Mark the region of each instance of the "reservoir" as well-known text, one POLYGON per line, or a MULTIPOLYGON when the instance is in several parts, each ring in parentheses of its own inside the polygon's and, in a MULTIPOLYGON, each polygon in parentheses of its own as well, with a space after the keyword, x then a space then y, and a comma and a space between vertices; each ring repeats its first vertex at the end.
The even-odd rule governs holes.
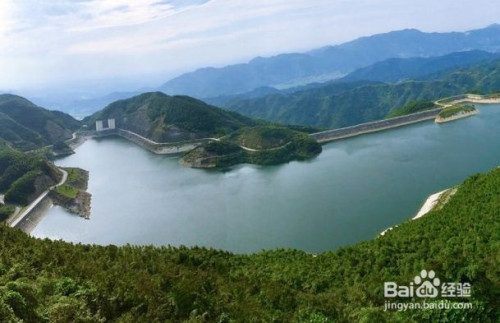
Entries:
POLYGON ((76 154, 57 161, 56 165, 79 167, 90 171, 89 191, 92 195, 92 211, 90 221, 70 214, 55 206, 31 234, 36 237, 96 244, 182 245, 211 247, 236 252, 256 252, 263 249, 294 248, 314 253, 326 251, 345 245, 376 237, 384 229, 412 218, 429 195, 460 183, 474 173, 485 172, 500 165, 500 105, 478 105, 479 115, 440 125, 428 122, 333 142, 323 146, 323 153, 313 160, 269 167, 241 165, 226 171, 212 171, 184 168, 178 164, 178 158, 155 155, 121 138, 110 138, 88 141, 76 150, 76 154))

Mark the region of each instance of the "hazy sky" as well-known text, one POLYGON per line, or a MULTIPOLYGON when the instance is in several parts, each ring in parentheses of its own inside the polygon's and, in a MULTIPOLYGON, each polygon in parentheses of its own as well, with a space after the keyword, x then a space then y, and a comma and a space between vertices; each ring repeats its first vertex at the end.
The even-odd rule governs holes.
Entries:
POLYGON ((256 56, 268 56, 283 52, 302 51, 330 44, 338 44, 361 36, 407 28, 415 28, 425 31, 461 31, 480 28, 500 21, 500 7, 496 1, 486 0, 313 0, 49 0, 0 0, 0 89, 10 89, 54 86, 85 80, 115 78, 119 80, 133 79, 144 80, 145 85, 160 84, 178 73, 205 66, 220 66, 237 62, 244 62, 256 56))

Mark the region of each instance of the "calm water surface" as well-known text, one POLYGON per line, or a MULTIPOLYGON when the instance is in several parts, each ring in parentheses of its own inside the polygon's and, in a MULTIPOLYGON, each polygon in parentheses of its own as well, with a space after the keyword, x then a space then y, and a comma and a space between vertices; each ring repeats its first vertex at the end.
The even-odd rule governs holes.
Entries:
POLYGON ((500 165, 500 105, 480 105, 480 115, 441 125, 427 122, 402 128, 325 144, 323 153, 312 161, 291 163, 275 167, 239 166, 225 172, 188 169, 179 165, 177 158, 154 155, 127 141, 117 138, 89 141, 77 149, 76 154, 57 161, 57 165, 81 167, 90 171, 89 191, 92 195, 92 213, 89 221, 67 213, 59 207, 53 207, 48 215, 33 232, 34 236, 78 242, 102 244, 139 244, 203 246, 220 248, 237 252, 250 252, 281 247, 296 248, 311 252, 320 252, 374 237, 382 230, 413 217, 428 195, 460 183, 473 173, 484 172, 500 165))

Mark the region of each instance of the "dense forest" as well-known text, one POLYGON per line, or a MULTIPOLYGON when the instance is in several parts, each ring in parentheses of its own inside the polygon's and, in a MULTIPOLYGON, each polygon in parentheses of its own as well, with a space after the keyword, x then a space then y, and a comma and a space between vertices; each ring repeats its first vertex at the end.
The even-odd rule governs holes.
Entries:
MULTIPOLYGON (((4 322, 150 322, 176 321, 197 322, 416 322, 428 321, 455 322, 497 322, 500 317, 500 216, 500 168, 485 174, 472 176, 459 187, 458 191, 441 210, 433 211, 421 219, 404 223, 378 238, 317 255, 312 255, 301 251, 280 249, 248 255, 196 247, 106 246, 77 245, 66 242, 34 239, 19 231, 0 225, 0 316, 4 322), (383 282, 392 281, 405 285, 423 269, 434 270, 442 282, 471 282, 473 295, 469 298, 448 298, 448 302, 471 302, 474 308, 465 310, 384 311, 383 282)), ((419 298, 395 300, 421 302, 419 298)))
MULTIPOLYGON (((27 205, 39 195, 51 186, 56 184, 61 178, 61 174, 54 165, 47 160, 43 155, 34 153, 28 154, 22 153, 4 145, 0 144, 0 193, 5 194, 5 202, 8 204, 14 204, 27 205)), ((13 208, 6 206, 11 210, 13 208)))

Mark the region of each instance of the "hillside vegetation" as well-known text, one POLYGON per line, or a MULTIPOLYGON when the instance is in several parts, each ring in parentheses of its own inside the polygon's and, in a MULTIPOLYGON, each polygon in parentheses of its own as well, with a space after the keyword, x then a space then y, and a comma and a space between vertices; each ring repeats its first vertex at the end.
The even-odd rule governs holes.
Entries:
POLYGON ((172 142, 212 137, 220 137, 245 126, 253 126, 257 123, 249 118, 208 105, 201 101, 185 96, 169 96, 159 92, 154 92, 142 94, 125 100, 117 101, 109 105, 101 111, 83 120, 92 128, 96 120, 106 120, 110 118, 116 119, 116 126, 137 133, 154 141, 161 142, 172 142))
POLYGON ((387 118, 392 118, 402 116, 419 112, 432 109, 437 108, 439 107, 432 101, 413 101, 401 108, 395 109, 390 112, 386 117, 387 118))
POLYGON ((305 133, 292 130, 282 126, 276 126, 269 125, 249 128, 244 128, 234 132, 218 141, 205 144, 195 149, 188 153, 181 159, 181 163, 185 166, 199 168, 216 168, 227 167, 241 163, 247 163, 261 165, 274 165, 288 162, 294 160, 303 160, 312 158, 320 154, 322 150, 321 145, 305 133))
POLYGON ((431 57, 391 58, 357 70, 340 79, 343 82, 367 81, 391 83, 395 83, 411 79, 424 79, 429 75, 447 72, 461 68, 465 68, 480 63, 500 58, 498 54, 477 50, 459 52, 448 54, 443 56, 431 57))
POLYGON ((62 176, 58 170, 41 155, 33 154, 25 154, 0 144, 0 193, 5 194, 5 203, 27 205, 40 194, 51 186, 59 182, 62 176))
POLYGON ((0 96, 0 142, 4 142, 20 150, 31 150, 56 143, 56 142, 71 138, 73 132, 80 127, 80 122, 68 115, 64 113, 56 111, 50 111, 35 105, 31 102, 21 97, 8 94, 4 94, 0 96))
MULTIPOLYGON (((213 322, 277 321, 286 322, 457 322, 496 322, 500 317, 500 219, 498 212, 500 201, 500 168, 484 175, 475 175, 465 181, 447 204, 440 211, 433 211, 421 219, 407 222, 388 232, 385 236, 314 256, 301 251, 280 249, 248 255, 240 255, 197 247, 193 248, 74 245, 66 242, 34 239, 18 231, 0 225, 0 317, 9 322, 22 319, 26 322, 143 322, 166 321, 213 322), (384 311, 383 281, 407 284, 423 269, 434 270, 442 282, 471 282, 472 298, 447 300, 452 301, 472 301, 472 310, 384 311)), ((423 302, 420 298, 398 299, 403 302, 423 302)))
POLYGON ((461 115, 466 114, 477 111, 475 107, 472 105, 460 104, 458 105, 454 105, 450 107, 448 107, 442 110, 438 115, 438 117, 444 119, 452 117, 457 115, 461 115))
POLYGON ((500 59, 467 68, 441 74, 433 74, 426 80, 410 81, 394 84, 367 84, 340 92, 336 92, 339 86, 335 83, 330 83, 323 86, 287 94, 275 94, 262 97, 238 101, 232 101, 223 107, 254 118, 260 118, 272 121, 314 126, 322 128, 337 128, 382 119, 394 110, 416 101, 430 101, 449 96, 472 92, 482 94, 488 94, 500 90, 500 59))

